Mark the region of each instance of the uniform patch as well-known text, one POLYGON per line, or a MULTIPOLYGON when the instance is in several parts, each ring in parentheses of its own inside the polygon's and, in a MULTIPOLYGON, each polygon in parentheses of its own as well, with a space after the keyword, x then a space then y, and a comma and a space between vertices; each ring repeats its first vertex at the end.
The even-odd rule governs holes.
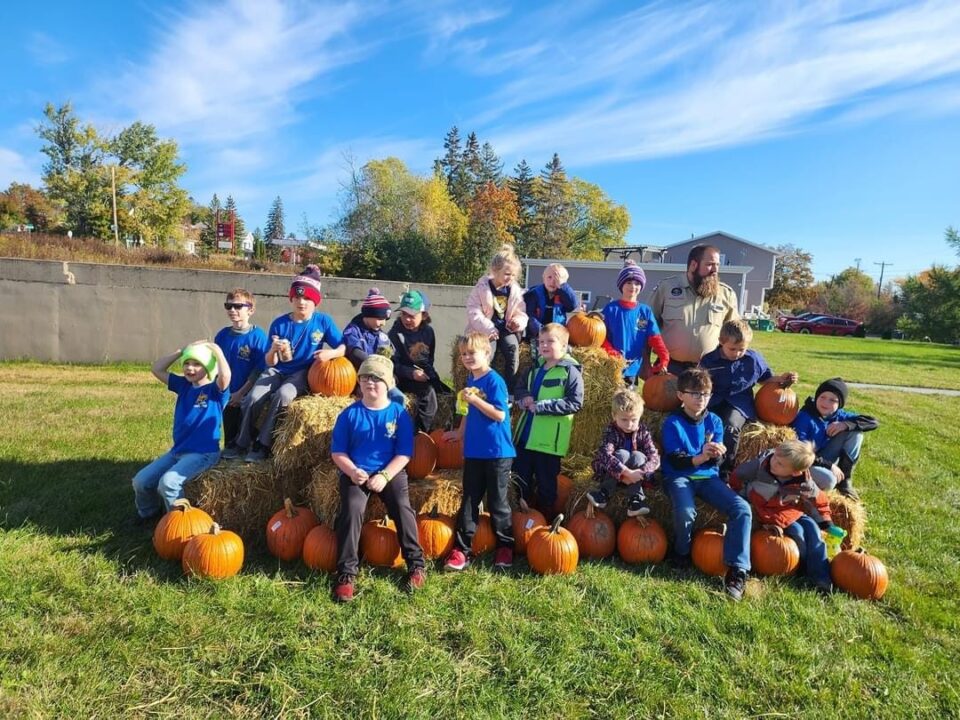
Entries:
POLYGON ((205 393, 200 393, 197 397, 194 407, 202 408, 206 408, 208 404, 208 395, 205 393))
POLYGON ((388 438, 392 438, 395 436, 397 427, 397 421, 390 421, 385 424, 386 431, 386 435, 388 438))
POLYGON ((313 345, 319 345, 321 342, 324 336, 322 332, 318 330, 316 330, 311 333, 311 341, 313 345))
POLYGON ((636 325, 637 329, 642 331, 647 329, 648 323, 647 319, 643 318, 638 318, 636 325))
POLYGON ((671 296, 677 297, 682 295, 683 293, 683 289, 678 287, 676 287, 671 289, 671 296))
POLYGON ((245 360, 249 359, 251 355, 251 349, 249 345, 244 345, 239 348, 238 353, 238 357, 245 360))

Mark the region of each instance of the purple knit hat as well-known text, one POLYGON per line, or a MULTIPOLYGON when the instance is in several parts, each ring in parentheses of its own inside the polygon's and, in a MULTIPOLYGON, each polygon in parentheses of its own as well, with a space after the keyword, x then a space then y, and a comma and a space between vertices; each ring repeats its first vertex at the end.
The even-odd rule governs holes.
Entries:
POLYGON ((618 290, 622 290, 624 284, 630 280, 637 282, 640 286, 641 292, 646 283, 646 278, 643 269, 636 265, 635 261, 629 259, 625 261, 623 269, 620 272, 617 279, 617 284, 618 290))
POLYGON ((291 300, 297 297, 304 297, 313 301, 315 305, 319 305, 322 300, 321 287, 321 272, 317 265, 310 264, 299 275, 295 277, 290 287, 289 296, 291 300))
POLYGON ((368 317, 386 319, 390 317, 391 310, 389 301, 383 296, 378 288, 370 288, 366 297, 363 301, 361 307, 361 316, 368 317))

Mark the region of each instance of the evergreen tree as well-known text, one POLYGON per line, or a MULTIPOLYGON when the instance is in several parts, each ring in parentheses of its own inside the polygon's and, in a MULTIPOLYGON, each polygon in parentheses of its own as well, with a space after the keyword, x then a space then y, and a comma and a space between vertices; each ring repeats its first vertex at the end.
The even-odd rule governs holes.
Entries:
POLYGON ((242 252, 242 244, 246 231, 244 222, 237 209, 237 205, 232 195, 228 195, 226 203, 224 207, 225 213, 222 222, 229 222, 231 212, 233 213, 234 221, 234 229, 235 247, 238 252, 242 252))
POLYGON ((261 229, 258 226, 253 232, 253 254, 254 258, 261 261, 265 259, 266 255, 266 250, 261 229))
POLYGON ((217 194, 215 192, 212 198, 206 209, 203 220, 206 227, 201 231, 200 238, 201 250, 206 253, 216 251, 217 247, 216 226, 218 215, 222 210, 222 205, 217 194))
POLYGON ((534 256, 534 225, 536 209, 535 190, 535 180, 530 167, 525 160, 521 160, 514 171, 516 175, 508 180, 508 186, 513 192, 516 198, 518 217, 518 224, 509 229, 515 238, 518 254, 522 257, 534 256))
POLYGON ((444 140, 445 156, 435 161, 435 168, 440 168, 445 179, 449 195, 460 208, 465 210, 470 198, 470 180, 464 160, 464 154, 461 148, 461 142, 457 126, 453 126, 447 134, 444 140))
POLYGON ((534 244, 539 252, 540 257, 562 258, 568 256, 575 215, 570 196, 570 184, 558 155, 554 153, 553 157, 541 172, 540 181, 535 189, 536 211, 534 244))
POLYGON ((264 232, 264 237, 267 243, 274 243, 278 242, 285 237, 284 214, 282 200, 278 195, 271 207, 265 227, 264 232))
POLYGON ((471 132, 468 136, 463 155, 463 164, 465 169, 467 181, 466 186, 466 196, 465 200, 468 202, 473 199, 480 184, 480 178, 482 171, 482 164, 480 144, 477 136, 475 132, 471 132))
POLYGON ((482 186, 489 182, 491 182, 498 186, 502 186, 503 176, 503 165, 492 146, 489 142, 485 142, 482 146, 480 153, 480 166, 478 184, 482 186))

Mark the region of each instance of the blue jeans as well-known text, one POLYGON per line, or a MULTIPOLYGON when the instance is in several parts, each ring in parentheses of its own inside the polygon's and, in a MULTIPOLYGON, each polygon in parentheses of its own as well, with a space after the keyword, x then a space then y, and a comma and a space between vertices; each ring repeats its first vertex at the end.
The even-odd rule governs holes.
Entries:
MULTIPOLYGON (((831 437, 818 454, 825 460, 836 463, 842 454, 846 455, 854 465, 859 458, 863 441, 863 432, 857 430, 841 432, 832 438, 831 437)), ((812 478, 819 488, 825 491, 833 489, 836 484, 836 479, 832 471, 828 468, 815 466, 810 469, 812 478)))
POLYGON ((670 497, 673 508, 674 536, 674 552, 680 555, 689 555, 693 527, 696 516, 695 499, 698 497, 727 516, 727 530, 724 541, 724 563, 729 567, 749 571, 751 566, 749 548, 752 514, 749 504, 718 477, 699 480, 682 477, 664 480, 663 484, 670 497))
POLYGON ((221 456, 219 451, 208 453, 187 453, 175 454, 171 450, 137 472, 132 482, 135 493, 135 504, 140 517, 149 517, 161 511, 169 511, 175 501, 183 496, 183 485, 189 480, 216 464, 221 456))
POLYGON ((805 566, 807 576, 814 582, 820 584, 831 582, 830 568, 825 545, 820 528, 812 517, 805 515, 785 528, 784 533, 795 541, 799 549, 801 566, 805 566))

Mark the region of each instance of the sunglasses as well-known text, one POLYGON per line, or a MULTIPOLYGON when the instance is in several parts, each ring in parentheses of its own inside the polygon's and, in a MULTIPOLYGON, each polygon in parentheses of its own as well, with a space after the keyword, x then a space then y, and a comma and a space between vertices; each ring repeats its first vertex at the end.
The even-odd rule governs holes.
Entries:
POLYGON ((223 307, 227 310, 239 310, 243 308, 249 308, 253 306, 249 303, 237 303, 225 302, 223 307))

